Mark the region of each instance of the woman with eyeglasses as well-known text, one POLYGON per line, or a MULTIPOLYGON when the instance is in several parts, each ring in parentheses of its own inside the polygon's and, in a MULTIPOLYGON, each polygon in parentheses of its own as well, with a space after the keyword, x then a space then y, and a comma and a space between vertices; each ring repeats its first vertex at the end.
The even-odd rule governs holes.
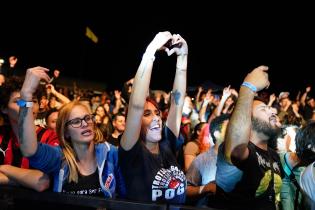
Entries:
MULTIPOLYGON (((54 182, 53 191, 60 192, 72 194, 83 195, 100 196, 108 198, 114 198, 118 192, 120 197, 124 197, 125 191, 124 185, 118 164, 118 156, 117 149, 113 146, 106 143, 95 144, 103 137, 97 129, 94 122, 94 117, 86 106, 77 101, 73 101, 60 108, 56 128, 60 143, 60 147, 54 148, 48 145, 37 143, 35 133, 34 126, 31 126, 34 119, 30 108, 26 107, 21 107, 19 115, 19 130, 21 149, 23 155, 29 158, 31 166, 54 176, 54 182)), ((32 96, 35 92, 40 81, 41 80, 49 81, 49 76, 47 75, 48 69, 40 67, 28 68, 21 92, 21 99, 27 102, 31 100, 32 96)))
POLYGON ((127 198, 132 200, 145 201, 164 203, 173 203, 180 204, 185 202, 186 180, 184 173, 180 168, 176 161, 175 152, 176 141, 179 135, 180 126, 185 93, 186 89, 186 78, 188 47, 186 41, 178 34, 173 35, 169 32, 159 32, 148 46, 143 56, 135 77, 129 103, 126 127, 121 139, 121 146, 119 149, 119 161, 126 184, 127 190, 127 198), (176 72, 171 99, 171 105, 165 127, 162 127, 161 113, 155 101, 146 97, 148 93, 150 80, 154 58, 154 54, 159 50, 165 50, 169 56, 174 53, 177 55, 176 72))

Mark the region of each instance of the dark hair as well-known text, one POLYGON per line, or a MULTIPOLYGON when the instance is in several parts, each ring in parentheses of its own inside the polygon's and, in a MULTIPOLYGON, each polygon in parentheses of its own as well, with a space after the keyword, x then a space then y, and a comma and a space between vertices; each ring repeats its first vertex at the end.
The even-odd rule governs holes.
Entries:
POLYGON ((119 112, 115 114, 112 116, 112 122, 116 120, 117 118, 117 117, 121 116, 125 117, 125 115, 121 112, 119 112))
POLYGON ((13 77, 9 77, 6 81, 0 88, 0 108, 3 109, 7 108, 11 95, 14 92, 20 92, 23 82, 22 78, 15 76, 11 76, 13 77))
POLYGON ((267 102, 263 97, 259 96, 255 95, 257 96, 254 96, 254 100, 262 102, 266 104, 268 104, 268 100, 267 102))
POLYGON ((203 126, 203 125, 207 124, 205 122, 201 122, 199 123, 196 125, 195 125, 191 138, 192 140, 196 140, 198 137, 198 136, 197 132, 200 131, 201 131, 201 130, 203 126))
POLYGON ((211 121, 210 126, 209 128, 210 132, 213 142, 214 143, 216 143, 216 139, 217 140, 214 134, 215 131, 217 131, 221 132, 222 126, 224 121, 229 119, 230 118, 230 114, 223 114, 215 118, 211 121))
POLYGON ((55 108, 51 108, 53 109, 49 109, 46 113, 45 118, 46 124, 48 122, 48 118, 52 113, 57 112, 59 111, 55 108))
POLYGON ((291 104, 290 106, 287 110, 287 114, 285 114, 281 123, 284 125, 295 125, 299 127, 301 126, 303 122, 303 118, 299 117, 296 116, 293 110, 293 108, 291 104))
POLYGON ((150 98, 152 97, 147 97, 146 100, 146 102, 150 102, 151 103, 159 110, 160 110, 159 107, 159 106, 155 100, 156 99, 150 98))
POLYGON ((301 160, 301 164, 306 165, 307 165, 315 161, 315 121, 312 121, 298 131, 295 138, 296 146, 296 153, 300 160, 301 160))

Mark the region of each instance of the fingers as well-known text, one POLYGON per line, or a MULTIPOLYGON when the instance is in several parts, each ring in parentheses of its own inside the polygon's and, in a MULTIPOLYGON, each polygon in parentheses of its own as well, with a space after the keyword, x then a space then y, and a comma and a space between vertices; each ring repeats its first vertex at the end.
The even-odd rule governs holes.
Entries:
POLYGON ((51 81, 50 80, 50 78, 48 74, 46 73, 50 70, 49 69, 42 67, 38 66, 38 67, 31 68, 27 70, 27 74, 32 77, 34 76, 44 80, 47 82, 51 81))
POLYGON ((258 70, 264 71, 268 71, 269 67, 267 66, 262 65, 256 68, 258 70))
POLYGON ((170 56, 175 52, 175 50, 173 47, 170 51, 168 48, 165 48, 165 51, 169 57, 170 56))

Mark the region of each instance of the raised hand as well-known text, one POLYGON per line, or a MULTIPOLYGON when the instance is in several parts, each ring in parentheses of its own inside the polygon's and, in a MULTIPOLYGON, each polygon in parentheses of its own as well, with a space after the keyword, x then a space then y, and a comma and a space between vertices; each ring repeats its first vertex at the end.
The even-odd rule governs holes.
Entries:
POLYGON ((229 86, 224 88, 223 91, 222 98, 227 99, 232 93, 231 89, 230 88, 230 84, 229 86))
POLYGON ((154 38, 148 46, 146 50, 146 53, 154 53, 159 50, 163 50, 166 49, 165 45, 171 38, 172 40, 172 34, 170 32, 166 31, 164 32, 159 32, 154 38))
POLYGON ((51 84, 47 84, 46 87, 47 93, 53 93, 54 94, 56 92, 55 87, 51 84))
POLYGON ((50 78, 47 73, 49 71, 47 68, 39 67, 35 67, 33 68, 29 68, 26 73, 25 79, 21 90, 21 98, 28 101, 31 101, 32 99, 33 94, 35 93, 38 86, 40 82, 40 80, 43 80, 47 82, 48 83, 50 79, 50 78))
POLYGON ((167 48, 164 50, 167 52, 168 56, 173 55, 171 54, 176 53, 177 56, 183 55, 187 55, 188 53, 188 46, 186 41, 178 34, 174 34, 172 37, 172 42, 171 49, 167 48))
POLYGON ((267 74, 268 68, 267 66, 260 66, 254 69, 245 77, 244 82, 247 82, 253 85, 257 88, 257 91, 259 91, 265 88, 269 87, 270 83, 268 77, 268 72, 267 74))

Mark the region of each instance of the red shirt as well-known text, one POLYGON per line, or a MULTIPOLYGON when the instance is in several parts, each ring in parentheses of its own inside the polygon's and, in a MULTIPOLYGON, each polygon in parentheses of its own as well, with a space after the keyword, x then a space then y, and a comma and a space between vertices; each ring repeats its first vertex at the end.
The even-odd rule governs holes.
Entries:
MULTIPOLYGON (((29 168, 29 162, 27 158, 23 157, 19 148, 19 143, 16 136, 15 135, 10 127, 6 126, 6 127, 2 126, 0 129, 0 164, 6 164, 15 166, 23 168, 29 168)), ((57 146, 59 145, 59 141, 56 132, 52 130, 46 129, 41 127, 37 127, 36 132, 38 140, 39 141, 43 143, 48 144, 52 146, 57 146)))

